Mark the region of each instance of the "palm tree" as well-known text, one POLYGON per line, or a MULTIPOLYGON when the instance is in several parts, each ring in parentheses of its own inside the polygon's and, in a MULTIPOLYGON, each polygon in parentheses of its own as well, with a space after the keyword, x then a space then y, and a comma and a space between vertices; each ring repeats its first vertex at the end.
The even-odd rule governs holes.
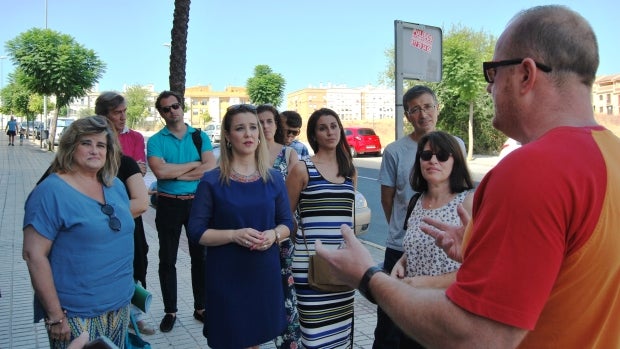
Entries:
POLYGON ((170 90, 177 92, 184 96, 186 77, 186 57, 187 45, 188 27, 190 7, 191 0, 175 0, 175 5, 173 21, 173 26, 171 32, 170 70, 169 80, 170 90))

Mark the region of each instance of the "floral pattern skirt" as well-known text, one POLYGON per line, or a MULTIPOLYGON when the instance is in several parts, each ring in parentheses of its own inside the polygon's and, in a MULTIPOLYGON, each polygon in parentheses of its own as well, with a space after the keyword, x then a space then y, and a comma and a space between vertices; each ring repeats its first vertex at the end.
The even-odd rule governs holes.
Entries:
POLYGON ((280 244, 280 256, 281 272, 284 294, 285 306, 285 310, 287 318, 287 327, 284 333, 274 339, 275 346, 279 349, 293 349, 302 348, 301 341, 301 332, 299 320, 299 315, 297 307, 297 297, 292 272, 292 261, 294 249, 294 245, 289 238, 280 244))

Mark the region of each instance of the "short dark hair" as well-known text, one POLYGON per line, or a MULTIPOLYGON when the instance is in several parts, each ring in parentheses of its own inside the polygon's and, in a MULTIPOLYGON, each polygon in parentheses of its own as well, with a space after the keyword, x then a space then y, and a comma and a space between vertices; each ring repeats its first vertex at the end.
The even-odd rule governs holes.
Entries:
POLYGON ((407 90, 403 97, 402 101, 403 105, 403 108, 407 109, 408 103, 410 101, 417 98, 422 95, 427 94, 431 95, 434 100, 435 104, 437 104, 438 100, 436 95, 434 91, 430 88, 426 86, 420 85, 416 85, 407 90))
POLYGON ((160 93, 156 100, 155 104, 155 108, 159 111, 160 111, 161 105, 161 100, 168 97, 173 96, 176 98, 178 103, 180 103, 182 108, 184 108, 184 101, 183 96, 179 93, 178 92, 165 90, 160 93))
POLYGON ((420 160, 420 154, 428 142, 432 151, 436 153, 440 150, 448 152, 452 155, 454 162, 452 170, 449 177, 450 185, 450 189, 452 193, 459 193, 469 189, 473 189, 473 184, 462 149, 454 136, 442 131, 433 131, 423 136, 418 143, 418 148, 413 169, 410 175, 410 184, 413 190, 417 192, 424 192, 428 191, 428 183, 422 175, 420 160))
POLYGON ((300 114, 295 111, 287 110, 289 111, 282 111, 281 116, 285 118, 285 122, 288 127, 297 128, 301 128, 302 126, 302 119, 300 114))
POLYGON ((95 102, 95 114, 104 116, 108 116, 109 112, 125 102, 125 98, 120 94, 114 91, 105 91, 100 94, 97 98, 95 102))
POLYGON ((523 11, 514 17, 509 25, 511 29, 504 53, 511 57, 530 57, 552 68, 551 76, 555 77, 558 84, 562 82, 562 75, 571 72, 577 74, 584 85, 591 87, 596 77, 596 73, 599 65, 599 50, 596 36, 591 26, 581 15, 565 6, 557 5, 546 5, 534 7, 523 11))

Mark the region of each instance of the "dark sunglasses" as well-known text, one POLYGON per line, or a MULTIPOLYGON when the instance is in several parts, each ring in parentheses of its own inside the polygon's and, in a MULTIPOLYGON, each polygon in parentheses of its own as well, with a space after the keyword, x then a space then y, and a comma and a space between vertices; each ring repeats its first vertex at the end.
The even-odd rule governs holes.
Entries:
POLYGON ((300 130, 294 130, 289 129, 285 131, 288 136, 298 136, 300 134, 300 130))
POLYGON ((114 209, 111 205, 107 204, 103 204, 105 205, 101 205, 101 211, 108 216, 109 216, 109 227, 113 230, 117 232, 120 231, 121 227, 121 223, 119 219, 114 215, 114 209))
POLYGON ((164 113, 168 113, 172 110, 170 109, 177 110, 181 107, 181 104, 179 103, 175 103, 171 105, 166 107, 161 107, 161 109, 164 113))
MULTIPOLYGON (((503 66, 517 65, 523 62, 524 58, 518 58, 516 59, 505 60, 497 61, 483 62, 483 71, 485 79, 488 83, 494 83, 494 79, 497 71, 497 68, 503 66)), ((546 73, 551 72, 552 68, 546 65, 536 62, 535 63, 536 67, 546 73)))
POLYGON ((227 108, 228 113, 229 112, 249 112, 256 113, 257 107, 251 104, 235 104, 237 105, 232 105, 227 108))
POLYGON ((428 161, 430 161, 434 155, 436 156, 438 161, 443 162, 447 161, 450 157, 451 153, 448 152, 443 150, 440 150, 436 153, 430 150, 425 150, 419 153, 419 155, 421 160, 428 161))

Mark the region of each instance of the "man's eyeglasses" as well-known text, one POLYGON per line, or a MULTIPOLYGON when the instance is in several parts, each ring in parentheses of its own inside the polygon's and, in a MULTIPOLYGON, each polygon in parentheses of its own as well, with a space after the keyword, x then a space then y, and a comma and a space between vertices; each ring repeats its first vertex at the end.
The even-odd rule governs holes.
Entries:
POLYGON ((420 159, 425 161, 429 161, 432 159, 433 155, 435 155, 438 161, 443 162, 447 161, 450 157, 451 153, 448 152, 443 150, 440 150, 436 153, 430 150, 425 150, 421 152, 420 153, 420 159))
POLYGON ((114 209, 111 205, 107 204, 103 204, 105 205, 101 205, 101 211, 108 216, 109 216, 109 227, 113 230, 117 232, 120 231, 121 227, 121 223, 119 219, 114 215, 114 209))
POLYGON ((232 105, 227 108, 228 113, 229 112, 247 112, 256 113, 257 107, 251 104, 235 104, 237 105, 232 105))
POLYGON ((287 129, 286 132, 285 130, 287 136, 298 136, 300 134, 300 130, 287 129))
POLYGON ((416 115, 422 111, 427 114, 436 108, 436 105, 434 104, 426 104, 422 106, 417 106, 410 108, 407 112, 407 113, 409 116, 416 115))
MULTIPOLYGON (((496 73, 498 67, 505 66, 515 65, 519 64, 524 61, 524 57, 515 59, 496 61, 483 62, 483 71, 485 79, 489 84, 494 83, 496 73)), ((536 67, 546 73, 551 72, 552 68, 548 66, 541 63, 535 62, 536 67)))
POLYGON ((181 107, 181 104, 179 103, 175 103, 171 105, 166 107, 161 107, 161 109, 164 113, 168 113, 172 110, 170 109, 177 110, 181 107))

